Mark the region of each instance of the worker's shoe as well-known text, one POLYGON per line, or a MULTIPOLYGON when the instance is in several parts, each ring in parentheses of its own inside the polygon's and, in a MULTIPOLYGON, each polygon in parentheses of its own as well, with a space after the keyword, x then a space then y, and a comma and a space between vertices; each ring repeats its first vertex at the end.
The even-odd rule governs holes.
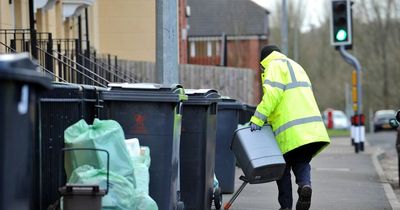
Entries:
POLYGON ((278 210, 291 210, 293 209, 287 208, 281 208, 278 210))
POLYGON ((307 210, 309 209, 311 204, 311 200, 312 190, 310 185, 305 185, 301 187, 297 190, 299 197, 296 206, 296 210, 307 210))

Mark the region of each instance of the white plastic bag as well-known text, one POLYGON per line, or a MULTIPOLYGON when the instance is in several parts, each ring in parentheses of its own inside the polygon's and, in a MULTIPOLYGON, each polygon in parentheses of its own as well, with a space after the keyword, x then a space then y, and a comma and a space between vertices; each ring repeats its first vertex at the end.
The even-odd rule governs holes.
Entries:
POLYGON ((130 139, 126 141, 127 147, 133 163, 135 181, 136 185, 136 191, 138 195, 136 198, 137 210, 158 210, 158 207, 154 200, 149 196, 149 187, 150 177, 149 173, 150 161, 150 149, 147 147, 140 147, 138 139, 134 138, 135 139, 130 139))

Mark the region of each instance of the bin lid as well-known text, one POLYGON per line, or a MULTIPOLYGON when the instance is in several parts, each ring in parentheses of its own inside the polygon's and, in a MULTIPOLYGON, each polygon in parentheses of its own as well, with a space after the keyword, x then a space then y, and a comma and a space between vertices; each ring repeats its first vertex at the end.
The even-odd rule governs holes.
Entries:
POLYGON ((52 82, 51 84, 52 90, 48 91, 47 91, 41 95, 41 101, 54 101, 60 99, 81 99, 82 97, 82 90, 80 85, 71 83, 56 82, 52 82))
POLYGON ((30 58, 28 53, 20 53, 18 54, 8 54, 0 55, 0 80, 11 80, 20 81, 28 83, 32 83, 38 85, 38 87, 49 89, 51 88, 51 78, 45 75, 37 70, 38 65, 33 62, 30 58))
POLYGON ((105 91, 108 89, 100 86, 88 85, 84 84, 80 84, 81 88, 84 90, 92 90, 105 91))
POLYGON ((52 101, 71 102, 85 100, 93 100, 97 99, 97 92, 103 91, 107 91, 107 89, 103 87, 99 87, 97 86, 80 84, 60 82, 52 82, 51 86, 53 90, 45 92, 45 93, 41 95, 41 101, 52 101))
POLYGON ((243 107, 244 110, 254 112, 256 110, 257 106, 255 105, 243 104, 244 109, 243 107))
POLYGON ((203 105, 207 105, 212 103, 216 103, 222 100, 218 92, 218 91, 212 89, 185 89, 185 94, 188 95, 188 99, 184 104, 203 105))
POLYGON ((98 99, 98 93, 106 91, 108 91, 108 89, 103 87, 98 86, 88 85, 82 84, 81 87, 83 92, 83 96, 85 100, 96 99, 98 99))
POLYGON ((56 82, 52 82, 52 84, 51 84, 53 89, 60 89, 71 90, 82 91, 82 86, 79 84, 72 83, 56 82))
POLYGON ((109 82, 108 87, 114 88, 131 89, 160 89, 161 85, 162 84, 152 83, 110 83, 109 82))
POLYGON ((218 108, 219 110, 224 109, 232 109, 243 110, 244 108, 244 104, 237 100, 229 97, 227 96, 222 96, 220 102, 218 102, 218 108))
POLYGON ((140 101, 163 102, 178 102, 186 100, 189 98, 185 95, 184 90, 181 85, 177 84, 168 85, 164 84, 150 83, 111 83, 107 86, 109 86, 108 91, 101 91, 101 98, 104 100, 129 101, 140 101))

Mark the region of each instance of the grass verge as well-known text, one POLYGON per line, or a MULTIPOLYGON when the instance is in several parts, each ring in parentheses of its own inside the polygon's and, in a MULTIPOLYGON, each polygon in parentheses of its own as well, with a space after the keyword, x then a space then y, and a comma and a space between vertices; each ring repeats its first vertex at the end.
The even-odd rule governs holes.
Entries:
POLYGON ((334 129, 328 129, 327 132, 328 130, 328 135, 331 137, 343 137, 350 136, 350 131, 346 129, 342 130, 334 129))

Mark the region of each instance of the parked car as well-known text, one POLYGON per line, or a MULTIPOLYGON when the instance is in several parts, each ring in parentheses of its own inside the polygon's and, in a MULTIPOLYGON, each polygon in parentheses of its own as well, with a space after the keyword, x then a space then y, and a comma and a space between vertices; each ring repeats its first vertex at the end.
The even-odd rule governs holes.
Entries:
POLYGON ((334 129, 349 129, 350 127, 350 122, 348 118, 344 112, 340 110, 338 110, 328 109, 324 111, 322 115, 324 122, 327 128, 334 129))
POLYGON ((392 130, 393 128, 390 124, 390 120, 396 117, 396 113, 395 110, 379 110, 377 111, 376 111, 373 119, 374 129, 375 132, 382 130, 392 130))

